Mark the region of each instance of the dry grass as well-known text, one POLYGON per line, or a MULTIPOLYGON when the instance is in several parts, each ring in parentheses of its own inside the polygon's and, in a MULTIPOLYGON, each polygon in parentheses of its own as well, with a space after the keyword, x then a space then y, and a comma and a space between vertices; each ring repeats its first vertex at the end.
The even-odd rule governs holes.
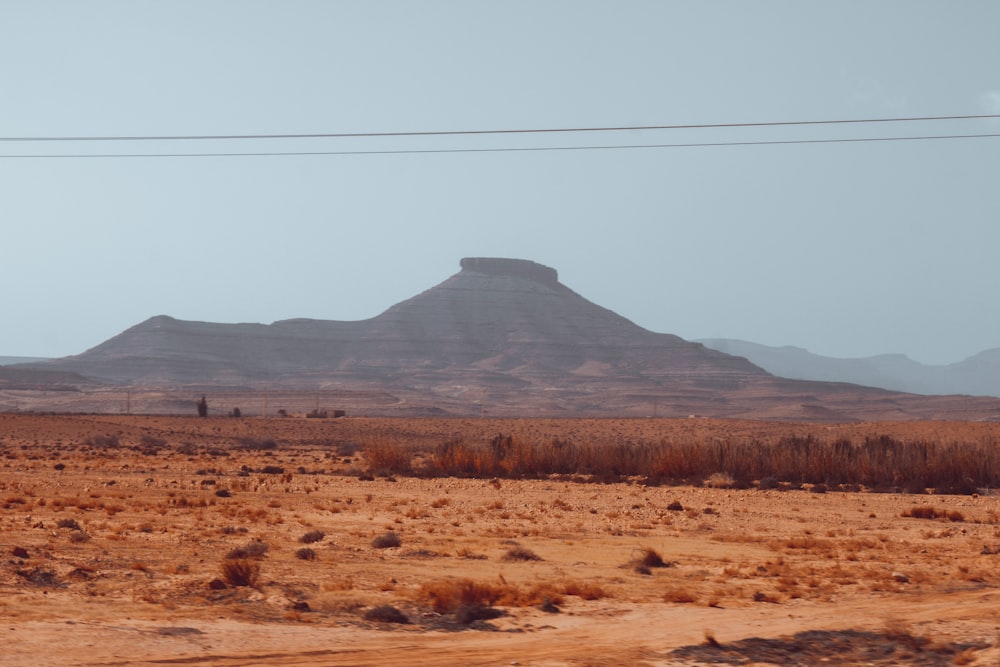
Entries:
POLYGON ((599 481, 614 481, 641 476, 657 482, 665 480, 699 482, 711 488, 734 488, 750 484, 738 480, 758 480, 762 488, 782 488, 780 484, 797 485, 807 484, 817 493, 839 488, 902 489, 920 493, 929 488, 938 493, 970 494, 981 488, 1000 486, 1000 448, 992 437, 978 442, 903 441, 889 435, 867 436, 855 442, 844 437, 825 441, 812 434, 802 436, 782 436, 770 441, 760 438, 744 439, 629 442, 579 442, 558 438, 540 442, 512 436, 500 436, 487 443, 471 443, 457 438, 425 450, 383 439, 369 440, 363 450, 369 469, 387 473, 488 478, 537 478, 554 475, 573 475, 599 481))
POLYGON ((933 520, 934 519, 941 519, 953 522, 964 522, 965 518, 964 514, 957 510, 939 510, 930 506, 916 506, 901 512, 902 517, 916 518, 933 520))
POLYGON ((673 587, 666 590, 662 596, 663 601, 671 603, 682 604, 687 604, 694 603, 698 600, 698 596, 693 592, 687 589, 677 587, 673 587))
POLYGON ((443 614, 453 613, 463 607, 490 607, 494 606, 515 607, 537 606, 548 602, 552 604, 562 604, 564 595, 576 595, 585 599, 599 599, 606 595, 599 587, 579 584, 573 582, 560 588, 548 583, 539 583, 521 586, 504 582, 494 584, 474 581, 466 578, 430 581, 421 585, 415 596, 416 601, 422 605, 431 607, 435 612, 443 614))
MULTIPOLYGON (((805 616, 788 616, 799 599, 825 612, 839 603, 879 620, 932 596, 954 618, 974 604, 991 611, 999 602, 976 595, 1000 585, 994 561, 1000 550, 1000 511, 995 494, 946 498, 885 493, 856 494, 827 481, 781 481, 782 494, 765 484, 743 491, 743 463, 728 455, 756 437, 756 424, 717 423, 710 438, 702 420, 588 423, 566 420, 541 426, 528 419, 511 441, 478 440, 477 431, 497 432, 472 420, 420 420, 392 422, 395 432, 348 420, 320 431, 316 420, 204 422, 204 436, 187 433, 184 421, 101 417, 98 432, 118 432, 120 447, 86 451, 78 434, 44 440, 37 428, 11 446, 9 420, 0 414, 6 443, 0 448, 0 521, 4 530, 6 579, 0 577, 5 599, 35 595, 33 605, 7 606, 26 618, 59 618, 62 613, 139 613, 154 618, 212 617, 385 632, 360 622, 362 615, 385 604, 405 611, 415 627, 455 630, 489 610, 507 610, 499 629, 540 628, 548 617, 526 607, 561 604, 587 632, 609 632, 620 619, 614 609, 658 619, 665 604, 719 606, 741 624, 753 613, 774 615, 774 633, 807 629, 805 616), (378 433, 384 444, 405 443, 412 476, 393 483, 381 472, 364 482, 359 476, 369 466, 363 454, 339 455, 340 442, 361 442, 365 429, 378 433), (448 440, 467 443, 485 456, 502 455, 506 469, 475 480, 432 475, 434 451, 448 440), (693 474, 685 486, 642 474, 608 485, 642 458, 669 451, 684 453, 676 462, 694 466, 704 455, 707 475, 693 474), (542 475, 542 479, 509 479, 530 468, 530 443, 552 443, 552 430, 562 430, 554 456, 579 466, 579 473, 542 475), (256 451, 227 447, 237 432, 281 440, 281 448, 256 451), (615 437, 633 443, 635 456, 598 467, 615 437), (134 448, 146 431, 169 433, 168 443, 153 455, 134 448), (712 489, 701 484, 717 470, 731 471, 738 488, 712 489), (377 551, 372 538, 388 530, 406 549, 377 551), (538 550, 545 560, 504 557, 521 542, 538 550), (827 484, 828 494, 812 495, 800 490, 827 484), (628 566, 646 568, 648 576, 638 577, 628 566), (216 495, 219 487, 232 490, 232 499, 216 495), (268 465, 287 472, 265 475, 268 465), (449 608, 444 619, 430 611, 449 608)), ((819 455, 851 428, 823 426, 808 451, 819 455)), ((893 440, 910 443, 932 439, 916 429, 893 440)), ((780 438, 759 436, 759 447, 776 449, 780 438)), ((859 426, 850 436, 859 444, 870 437, 859 426)), ((936 424, 939 441, 951 432, 936 424)), ((930 485, 931 479, 919 479, 912 488, 930 485)), ((418 643, 421 632, 405 630, 418 643)), ((844 457, 859 455, 857 444, 844 457)))

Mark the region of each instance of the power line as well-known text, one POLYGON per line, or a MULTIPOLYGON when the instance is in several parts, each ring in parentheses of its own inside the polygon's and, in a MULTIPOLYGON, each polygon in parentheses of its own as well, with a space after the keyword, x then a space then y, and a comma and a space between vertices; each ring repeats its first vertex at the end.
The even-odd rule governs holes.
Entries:
POLYGON ((987 119, 1000 119, 1000 114, 967 115, 818 120, 800 121, 744 122, 700 124, 613 126, 512 129, 378 132, 275 134, 186 135, 84 136, 58 136, 0 137, 0 142, 98 142, 121 141, 168 141, 294 139, 423 137, 444 136, 503 135, 557 133, 599 133, 629 131, 678 130, 798 126, 916 122, 987 119))
POLYGON ((983 133, 977 134, 927 135, 888 137, 745 141, 600 145, 472 148, 363 150, 315 151, 221 152, 169 153, 104 153, 82 154, 0 154, 0 159, 63 159, 86 158, 161 158, 314 156, 437 154, 576 151, 687 148, 813 144, 857 143, 996 138, 1000 137, 1000 133, 983 133))

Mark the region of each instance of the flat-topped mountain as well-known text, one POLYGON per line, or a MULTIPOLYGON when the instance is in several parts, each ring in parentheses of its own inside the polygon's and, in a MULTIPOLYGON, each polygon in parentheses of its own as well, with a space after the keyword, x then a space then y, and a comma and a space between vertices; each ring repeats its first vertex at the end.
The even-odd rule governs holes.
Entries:
POLYGON ((672 416, 703 415, 819 420, 886 418, 982 418, 1000 415, 1000 400, 921 397, 841 384, 779 379, 748 361, 669 334, 651 332, 577 294, 559 281, 556 270, 524 259, 465 258, 455 276, 362 322, 295 319, 266 324, 228 324, 182 321, 166 316, 152 317, 82 354, 32 365, 27 368, 77 374, 107 387, 171 388, 176 391, 259 391, 292 393, 349 392, 378 401, 378 413, 440 411, 452 414, 672 416))
POLYGON ((731 383, 768 374, 744 359, 727 355, 672 335, 649 332, 622 317, 587 300, 559 282, 555 270, 530 261, 487 258, 462 259, 462 270, 442 283, 367 320, 353 322, 298 319, 279 321, 272 324, 226 324, 180 321, 167 316, 156 316, 81 354, 45 364, 110 383, 148 384, 241 384, 265 382, 305 388, 346 377, 375 381, 429 372, 458 371, 523 375, 552 373, 589 376, 606 374, 663 379, 697 374, 706 382, 731 383))

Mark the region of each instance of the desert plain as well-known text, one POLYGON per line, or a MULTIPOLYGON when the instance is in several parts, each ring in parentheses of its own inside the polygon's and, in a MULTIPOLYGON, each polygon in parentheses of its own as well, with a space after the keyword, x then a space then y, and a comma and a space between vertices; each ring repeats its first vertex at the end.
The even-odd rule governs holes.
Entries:
POLYGON ((0 423, 0 664, 14 665, 1000 665, 1000 499, 989 487, 953 493, 924 489, 734 479, 724 473, 675 479, 636 475, 441 475, 420 464, 453 443, 488 449, 511 439, 539 443, 597 443, 629 448, 667 441, 694 443, 769 442, 788 437, 828 441, 888 437, 904 443, 948 442, 959 448, 1000 446, 1000 424, 963 422, 812 424, 699 419, 566 419, 238 418, 180 416, 2 414, 0 423), (411 461, 400 468, 385 464, 398 449, 411 461))

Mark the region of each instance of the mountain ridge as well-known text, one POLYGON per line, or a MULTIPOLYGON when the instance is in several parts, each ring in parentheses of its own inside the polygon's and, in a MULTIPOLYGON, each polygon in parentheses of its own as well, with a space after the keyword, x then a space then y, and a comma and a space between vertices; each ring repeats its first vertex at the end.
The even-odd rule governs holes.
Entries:
MULTIPOLYGON (((781 379, 748 360, 666 333, 652 332, 588 300, 560 282, 556 270, 527 260, 496 258, 464 258, 458 273, 366 320, 344 321, 297 318, 267 324, 194 322, 156 315, 80 354, 18 368, 55 371, 102 385, 107 392, 148 388, 174 397, 159 404, 176 409, 182 394, 198 391, 282 392, 301 396, 327 392, 336 396, 377 397, 377 405, 358 402, 362 409, 398 414, 431 413, 554 416, 709 416, 816 421, 846 421, 864 419, 989 419, 1000 417, 1000 400, 918 396, 842 383, 781 379)), ((52 405, 35 396, 33 405, 52 405)), ((82 400, 65 406, 92 405, 82 400)))
POLYGON ((949 364, 923 364, 897 352, 857 358, 839 358, 816 354, 798 346, 769 346, 737 339, 722 339, 714 338, 695 341, 722 352, 743 357, 773 374, 791 379, 842 382, 925 395, 964 395, 1000 397, 1000 348, 987 349, 960 361, 949 364))

